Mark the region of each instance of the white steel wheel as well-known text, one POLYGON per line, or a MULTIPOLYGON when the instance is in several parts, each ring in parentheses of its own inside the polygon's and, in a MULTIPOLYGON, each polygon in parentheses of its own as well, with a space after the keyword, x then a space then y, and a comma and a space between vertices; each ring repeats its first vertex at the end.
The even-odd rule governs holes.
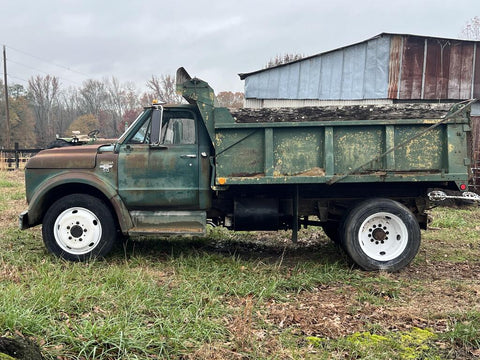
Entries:
POLYGON ((342 244, 346 252, 355 263, 365 270, 374 270, 397 271, 408 265, 414 258, 419 250, 421 237, 419 224, 412 212, 404 205, 393 200, 381 198, 377 199, 371 199, 361 202, 350 211, 344 221, 340 231, 342 244))
POLYGON ((402 220, 397 216, 393 214, 385 212, 379 212, 368 217, 361 225, 358 234, 358 240, 361 248, 368 257, 378 261, 388 261, 397 258, 406 249, 408 242, 408 232, 406 227, 402 220))
POLYGON ((101 223, 96 215, 88 209, 80 207, 72 207, 62 212, 57 218, 54 225, 54 236, 59 247, 65 251, 75 255, 84 255, 88 253, 98 245, 101 239, 102 233, 102 227, 101 223))
POLYGON ((59 199, 50 206, 43 219, 42 226, 42 234, 45 245, 48 250, 55 255, 71 261, 84 261, 105 256, 112 248, 116 239, 116 223, 109 208, 103 201, 96 197, 85 194, 71 194, 59 199))

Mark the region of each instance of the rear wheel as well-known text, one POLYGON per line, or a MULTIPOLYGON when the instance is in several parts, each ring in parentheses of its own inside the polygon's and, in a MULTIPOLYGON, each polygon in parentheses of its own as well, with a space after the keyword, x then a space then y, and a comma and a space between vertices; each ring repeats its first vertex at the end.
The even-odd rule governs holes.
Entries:
POLYGON ((55 255, 71 261, 85 261, 90 259, 104 256, 111 250, 116 238, 115 223, 109 208, 99 198, 84 194, 70 194, 58 200, 50 207, 45 216, 43 221, 42 232, 44 242, 47 249, 55 255))
POLYGON ((352 260, 362 268, 366 270, 376 270, 397 271, 408 265, 417 254, 420 244, 420 228, 414 215, 404 205, 389 199, 373 199, 362 202, 349 212, 341 230, 343 247, 352 260))

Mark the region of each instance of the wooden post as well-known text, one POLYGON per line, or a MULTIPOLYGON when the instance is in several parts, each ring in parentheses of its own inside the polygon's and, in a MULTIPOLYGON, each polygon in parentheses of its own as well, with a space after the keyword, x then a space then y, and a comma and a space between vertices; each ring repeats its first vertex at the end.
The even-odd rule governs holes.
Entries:
POLYGON ((9 114, 8 89, 7 76, 6 55, 6 48, 4 44, 3 46, 3 59, 4 87, 5 99, 6 121, 6 141, 5 148, 9 149, 10 147, 10 118, 9 114))
POLYGON ((14 145, 15 149, 15 165, 16 163, 15 168, 18 169, 19 169, 19 158, 20 160, 19 151, 19 143, 17 142, 16 141, 14 145))

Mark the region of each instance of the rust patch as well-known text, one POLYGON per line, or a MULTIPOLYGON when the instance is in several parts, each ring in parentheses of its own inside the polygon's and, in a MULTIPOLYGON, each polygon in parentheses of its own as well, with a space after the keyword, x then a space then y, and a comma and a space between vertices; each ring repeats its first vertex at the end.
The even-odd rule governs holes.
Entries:
POLYGON ((398 96, 398 87, 400 76, 400 64, 401 66, 400 60, 401 56, 400 56, 402 49, 402 36, 392 36, 390 52, 389 73, 389 79, 388 98, 392 99, 396 99, 398 96))
POLYGON ((263 173, 233 173, 228 176, 230 177, 239 177, 252 178, 261 177, 261 178, 265 177, 265 174, 263 173))
POLYGON ((85 145, 81 146, 77 146, 56 148, 42 151, 35 156, 31 158, 27 165, 27 168, 54 169, 93 169, 95 165, 97 150, 100 146, 98 145, 85 145))
POLYGON ((325 169, 318 167, 314 167, 304 172, 303 172, 292 175, 295 176, 307 176, 324 177, 325 175, 325 169))
POLYGON ((129 233, 138 233, 153 234, 170 233, 174 234, 181 233, 203 233, 204 231, 201 226, 193 226, 189 224, 183 225, 179 223, 177 227, 175 224, 169 224, 165 226, 160 225, 144 227, 135 227, 130 230, 129 229, 129 233))

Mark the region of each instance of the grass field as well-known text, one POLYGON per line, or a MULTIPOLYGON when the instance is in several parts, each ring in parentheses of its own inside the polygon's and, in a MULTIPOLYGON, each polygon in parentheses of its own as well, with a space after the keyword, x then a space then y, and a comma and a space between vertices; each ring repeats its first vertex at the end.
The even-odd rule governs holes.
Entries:
POLYGON ((333 245, 320 230, 311 228, 301 231, 298 245, 289 243, 290 232, 266 233, 230 233, 219 228, 211 229, 206 239, 164 239, 130 242, 120 247, 105 260, 86 263, 67 263, 46 253, 42 242, 40 227, 22 232, 17 229, 17 216, 25 207, 22 171, 0 172, 0 336, 25 336, 38 343, 45 359, 468 359, 480 357, 480 209, 477 205, 465 208, 439 208, 432 210, 432 229, 423 233, 423 242, 418 256, 408 268, 396 274, 364 272, 353 267, 344 254, 333 245))

